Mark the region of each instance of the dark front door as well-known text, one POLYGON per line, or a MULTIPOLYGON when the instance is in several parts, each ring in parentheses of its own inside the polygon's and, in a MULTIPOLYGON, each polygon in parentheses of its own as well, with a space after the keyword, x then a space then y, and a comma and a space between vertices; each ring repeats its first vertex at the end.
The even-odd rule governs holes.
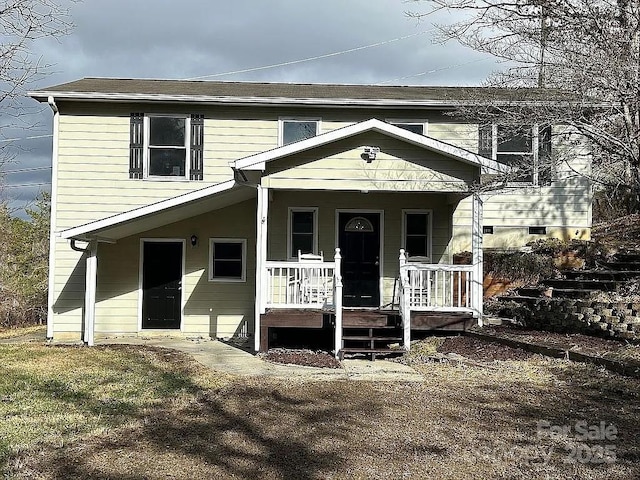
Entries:
POLYGON ((347 307, 376 307, 380 305, 379 289, 380 269, 380 215, 376 213, 364 213, 340 212, 338 224, 339 232, 339 245, 342 257, 343 295, 343 305, 347 307))
POLYGON ((161 242, 145 241, 143 245, 143 275, 142 329, 179 329, 181 321, 181 287, 183 246, 182 242, 161 242))

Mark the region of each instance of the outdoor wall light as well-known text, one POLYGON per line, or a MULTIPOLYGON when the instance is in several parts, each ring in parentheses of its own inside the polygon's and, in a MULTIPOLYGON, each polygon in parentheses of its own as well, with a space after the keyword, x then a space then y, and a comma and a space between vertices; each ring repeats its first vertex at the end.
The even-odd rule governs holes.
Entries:
POLYGON ((190 237, 191 246, 193 247, 197 246, 198 240, 198 238, 195 234, 190 237))
POLYGON ((364 152, 361 156, 367 163, 371 163, 372 161, 376 159, 377 152, 378 154, 380 150, 380 148, 378 147, 366 146, 364 148, 364 152))

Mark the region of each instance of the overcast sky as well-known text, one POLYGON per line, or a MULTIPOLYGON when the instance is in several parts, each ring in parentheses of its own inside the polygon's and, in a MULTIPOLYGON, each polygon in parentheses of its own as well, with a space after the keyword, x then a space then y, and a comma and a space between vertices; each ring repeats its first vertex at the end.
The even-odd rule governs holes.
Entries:
MULTIPOLYGON (((479 85, 497 66, 493 60, 452 43, 442 45, 434 43, 434 21, 442 23, 450 19, 444 11, 418 22, 406 15, 407 11, 426 11, 426 5, 420 2, 397 0, 125 0, 85 0, 70 6, 75 29, 67 37, 34 45, 34 53, 53 66, 49 75, 31 89, 40 88, 90 76, 137 78, 205 79, 216 80, 322 83, 445 85, 479 85), (380 45, 290 65, 227 75, 222 74, 332 54, 374 44, 380 45)), ((4 167, 7 172, 5 193, 16 208, 31 200, 40 189, 50 190, 51 162, 51 112, 48 107, 31 117, 38 125, 36 129, 3 131, 5 138, 46 135, 42 138, 28 139, 11 143, 16 149, 16 162, 4 167)), ((37 102, 28 99, 26 105, 38 108, 37 102)))

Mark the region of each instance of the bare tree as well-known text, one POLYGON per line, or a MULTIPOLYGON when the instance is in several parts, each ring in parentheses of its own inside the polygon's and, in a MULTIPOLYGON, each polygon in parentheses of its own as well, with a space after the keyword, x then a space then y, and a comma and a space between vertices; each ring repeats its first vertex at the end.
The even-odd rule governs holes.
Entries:
POLYGON ((594 180, 608 188, 623 193, 633 211, 640 211, 640 0, 413 0, 417 3, 431 7, 430 11, 413 12, 409 14, 425 20, 431 12, 444 9, 455 12, 452 23, 439 25, 440 41, 455 40, 472 49, 493 55, 505 62, 505 69, 492 75, 487 81, 487 86, 510 89, 514 97, 512 104, 499 105, 486 98, 471 98, 460 110, 459 114, 472 114, 481 121, 505 123, 511 125, 527 123, 566 125, 590 141, 594 150, 594 180), (538 94, 531 89, 545 89, 538 94), (523 103, 523 95, 528 96, 528 101, 523 103))
MULTIPOLYGON (((0 133, 0 137, 6 138, 6 132, 18 129, 26 130, 33 127, 22 120, 25 111, 22 101, 25 97, 25 90, 49 73, 50 65, 45 62, 43 58, 34 51, 34 47, 37 43, 46 39, 57 38, 68 33, 72 26, 68 10, 62 2, 75 1, 73 0, 0 0, 0 31, 2 35, 0 46, 0 106, 2 114, 0 133)), ((1 142, 0 147, 0 167, 16 155, 9 142, 1 142)))

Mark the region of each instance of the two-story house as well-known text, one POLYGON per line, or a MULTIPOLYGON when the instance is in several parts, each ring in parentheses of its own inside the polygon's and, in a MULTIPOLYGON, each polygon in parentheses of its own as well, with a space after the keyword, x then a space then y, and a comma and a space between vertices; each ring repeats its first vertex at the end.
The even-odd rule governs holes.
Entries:
MULTIPOLYGON (((54 113, 53 172, 48 337, 58 340, 81 340, 93 344, 94 336, 167 334, 221 337, 254 336, 256 350, 265 349, 277 328, 303 328, 307 336, 332 333, 334 352, 381 349, 397 335, 408 349, 411 332, 416 329, 461 328, 482 320, 482 252, 484 248, 519 247, 539 237, 589 238, 591 220, 590 181, 575 172, 588 172, 589 154, 563 144, 560 126, 529 125, 516 137, 505 138, 500 125, 467 124, 448 115, 468 94, 483 94, 483 88, 208 82, 87 78, 30 93, 33 98, 50 105, 54 113), (502 175, 515 157, 527 160, 531 169, 499 192, 479 189, 485 175, 502 175), (544 182, 538 169, 542 155, 561 149, 568 153, 544 182), (453 262, 460 252, 471 252, 471 263, 453 262)), ((492 99, 509 96, 511 92, 491 90, 492 99)))

